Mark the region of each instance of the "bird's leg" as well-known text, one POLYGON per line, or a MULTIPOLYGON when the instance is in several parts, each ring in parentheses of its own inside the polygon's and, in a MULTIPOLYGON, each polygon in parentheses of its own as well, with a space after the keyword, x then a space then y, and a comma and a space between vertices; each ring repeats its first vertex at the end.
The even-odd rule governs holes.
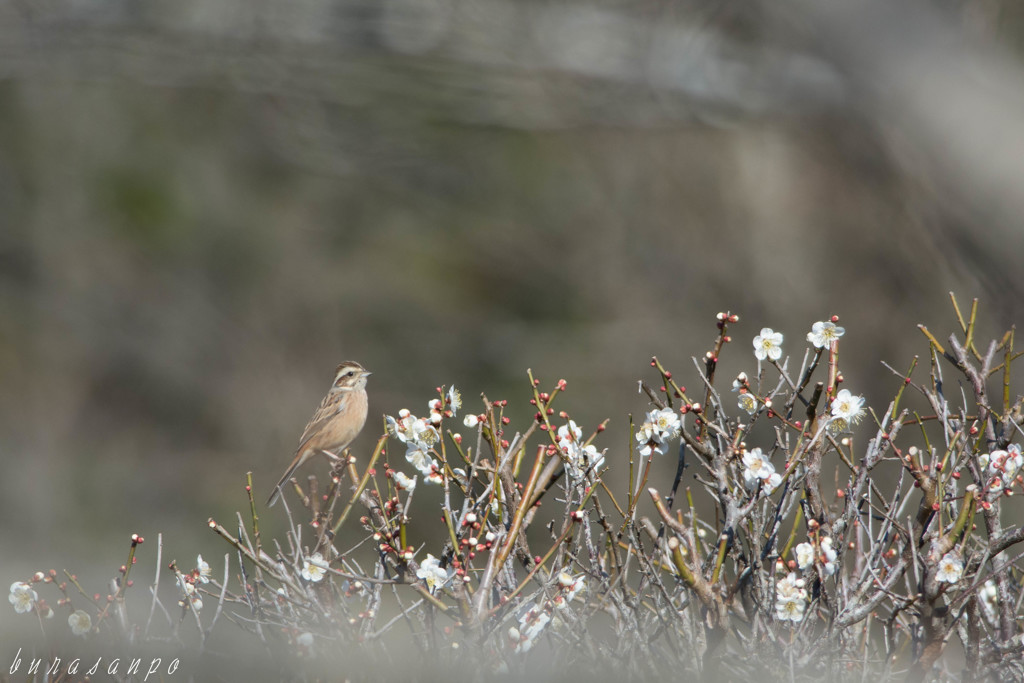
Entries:
POLYGON ((319 451, 325 456, 326 456, 328 460, 332 465, 336 463, 342 459, 339 456, 329 451, 325 450, 319 451))

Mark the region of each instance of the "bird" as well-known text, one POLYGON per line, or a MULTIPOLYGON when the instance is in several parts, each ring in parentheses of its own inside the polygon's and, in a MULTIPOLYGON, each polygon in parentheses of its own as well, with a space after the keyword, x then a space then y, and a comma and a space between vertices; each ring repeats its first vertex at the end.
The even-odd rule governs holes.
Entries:
POLYGON ((315 455, 322 452, 333 459, 353 442, 364 426, 368 410, 366 387, 368 377, 372 374, 356 361, 346 361, 337 366, 332 386, 307 424, 301 436, 294 458, 275 487, 267 502, 268 507, 273 506, 281 494, 283 487, 298 467, 315 455))

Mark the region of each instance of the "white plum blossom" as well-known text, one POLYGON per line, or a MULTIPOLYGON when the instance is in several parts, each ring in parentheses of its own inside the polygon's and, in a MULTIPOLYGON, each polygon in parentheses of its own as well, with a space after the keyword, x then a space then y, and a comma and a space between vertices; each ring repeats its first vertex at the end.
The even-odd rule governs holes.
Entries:
POLYGON ((582 431, 573 420, 569 420, 567 425, 560 426, 557 431, 557 438, 560 448, 565 449, 572 443, 578 443, 582 436, 582 431))
POLYGON ((200 553, 197 557, 197 568, 198 578, 201 583, 209 583, 212 570, 209 564, 205 562, 200 553))
POLYGON ((30 585, 24 582, 15 582, 10 586, 9 600, 18 614, 23 614, 31 611, 38 599, 37 593, 32 589, 30 585))
POLYGON ((426 448, 422 448, 420 444, 411 444, 406 452, 406 460, 416 468, 421 473, 426 477, 433 473, 437 469, 436 462, 426 448))
POLYGON ((510 626, 507 633, 508 633, 509 641, 517 648, 522 639, 522 636, 518 628, 514 626, 510 626))
POLYGON ((560 588, 560 594, 553 599, 553 603, 557 609, 565 609, 577 595, 585 589, 585 578, 583 575, 573 576, 564 571, 559 573, 558 578, 558 584, 560 588))
POLYGON ((988 579, 979 591, 980 601, 986 613, 990 618, 994 618, 997 612, 998 602, 998 591, 996 583, 993 579, 988 579))
POLYGON ((304 580, 315 582, 320 582, 324 577, 329 564, 323 557, 321 553, 315 553, 309 558, 304 558, 301 573, 304 580))
POLYGON ((679 416, 672 408, 665 408, 648 415, 649 419, 653 418, 653 421, 657 429, 668 439, 673 438, 678 435, 681 429, 681 421, 679 416))
POLYGON ((564 596, 567 602, 569 602, 576 598, 579 593, 586 589, 586 584, 585 579, 582 575, 580 576, 574 577, 573 583, 567 589, 564 596))
POLYGON ((781 344, 783 343, 784 337, 782 333, 775 332, 770 328, 762 328, 761 333, 753 338, 754 356, 760 361, 767 359, 774 361, 780 360, 782 353, 781 344))
POLYGON ((756 412, 758 408, 758 403, 755 397, 749 392, 742 392, 738 398, 738 407, 750 414, 752 414, 756 412))
POLYGON ((864 408, 865 399, 861 396, 852 394, 848 389, 842 389, 836 394, 831 406, 831 418, 827 428, 834 433, 846 431, 859 422, 865 413, 864 408))
POLYGON ((68 619, 68 623, 74 635, 79 636, 84 636, 92 629, 92 623, 90 615, 83 610, 79 609, 72 613, 68 619))
POLYGON ((742 460, 744 466, 743 477, 748 488, 756 488, 760 482, 770 494, 781 482, 781 475, 775 472, 774 467, 759 447, 743 453, 742 460))
POLYGON ((794 573, 790 573, 777 583, 776 600, 776 616, 779 620, 798 622, 803 619, 807 601, 807 592, 804 586, 804 581, 794 573))
POLYGON ((645 421, 637 430, 635 437, 640 446, 640 455, 649 456, 655 453, 663 454, 667 452, 668 442, 677 437, 681 430, 681 422, 679 417, 672 408, 666 408, 659 410, 655 410, 648 413, 645 421))
POLYGON ((635 437, 640 445, 640 454, 645 457, 649 456, 656 452, 662 454, 667 451, 663 444, 659 442, 659 435, 654 429, 653 424, 646 422, 638 428, 635 437))
POLYGON ((581 446, 582 430, 573 420, 569 420, 567 424, 559 427, 557 431, 558 446, 563 455, 567 470, 572 478, 576 480, 582 479, 588 468, 592 467, 596 469, 604 462, 604 456, 597 451, 594 445, 581 446))
POLYGON ((464 487, 468 487, 470 482, 467 472, 462 468, 453 468, 452 472, 456 481, 464 487))
POLYGON ((537 609, 535 605, 531 603, 521 617, 519 629, 511 629, 510 634, 515 630, 516 636, 515 653, 528 653, 536 639, 552 619, 547 612, 537 609))
POLYGON ((469 428, 476 428, 480 421, 479 417, 474 414, 467 414, 464 419, 463 422, 464 425, 469 428))
POLYGON ((443 420, 444 402, 440 399, 436 398, 428 401, 429 416, 428 421, 433 425, 440 425, 443 420))
POLYGON ((416 486, 418 477, 415 476, 411 478, 399 471, 395 471, 393 477, 394 482, 399 489, 408 491, 410 494, 414 491, 416 486))
MULTIPOLYGON (((387 415, 386 420, 388 433, 407 445, 406 460, 427 477, 435 469, 434 460, 428 453, 440 439, 440 434, 428 419, 418 419, 407 410, 403 409, 399 413, 399 420, 387 415)), ((430 405, 440 405, 440 399, 434 399, 430 405)))
MULTIPOLYGON (((979 456, 979 463, 983 469, 987 469, 989 475, 999 477, 1000 481, 1009 485, 1010 481, 1024 465, 1024 456, 1019 445, 1011 444, 1004 450, 995 450, 990 453, 979 456)), ((992 488, 1000 488, 999 482, 993 482, 992 488)))
POLYGON ((566 469, 570 476, 575 480, 581 480, 588 470, 595 471, 603 465, 605 458, 603 453, 598 452, 595 446, 589 445, 583 447, 573 443, 566 454, 566 469))
POLYGON ((312 633, 307 631, 299 635, 295 639, 295 643, 300 652, 300 656, 304 655, 309 656, 312 652, 314 645, 314 637, 312 633))
POLYGON ((1004 463, 1004 469, 1010 477, 1011 463, 1014 474, 1021 469, 1024 464, 1024 454, 1022 454, 1022 447, 1018 444, 1011 444, 1007 447, 1008 455, 1008 461, 1004 463))
POLYGON ((732 386, 732 391, 736 392, 745 387, 748 383, 748 377, 745 372, 740 372, 737 376, 733 381, 732 386))
POLYGON ((439 560, 431 554, 429 554, 420 565, 416 572, 417 578, 421 579, 426 583, 428 590, 432 593, 439 587, 444 585, 448 579, 448 574, 439 564, 439 560))
POLYGON ((557 580, 560 588, 570 588, 574 584, 577 579, 567 572, 563 571, 558 574, 557 580))
POLYGON ((864 398, 862 396, 854 395, 847 389, 842 389, 836 395, 831 406, 831 415, 835 418, 839 418, 844 419, 851 423, 856 423, 863 415, 864 398))
POLYGON ((804 580, 795 573, 791 572, 777 583, 777 598, 788 599, 798 598, 807 599, 807 593, 804 580))
POLYGON ((462 405, 461 393, 452 385, 447 392, 447 402, 452 412, 452 415, 455 416, 462 405))
POLYGON ((440 439, 440 435, 436 428, 424 420, 417 420, 411 426, 410 431, 409 440, 418 445, 422 445, 429 448, 435 445, 440 439))
POLYGON ((198 613, 202 609, 203 605, 202 597, 192 582, 186 581, 183 584, 185 597, 177 603, 183 608, 190 604, 193 610, 198 613))
POLYGON ((412 426, 417 420, 408 410, 402 409, 399 413, 399 419, 390 416, 386 416, 386 426, 388 434, 397 438, 404 443, 408 442, 408 436, 412 426))
POLYGON ((807 339, 815 348, 829 348, 832 342, 836 340, 845 334, 845 329, 832 322, 819 322, 812 324, 812 331, 807 335, 807 339))
POLYGON ((824 572, 828 575, 834 574, 837 569, 836 561, 838 556, 833 546, 833 542, 830 537, 826 536, 821 538, 819 545, 820 553, 816 556, 814 547, 811 543, 805 542, 800 544, 796 547, 797 561, 798 567, 802 570, 814 564, 817 558, 821 561, 823 566, 824 572))
POLYGON ((954 584, 960 580, 963 572, 963 562, 955 553, 951 552, 945 554, 940 560, 938 564, 938 570, 936 573, 936 581, 943 582, 954 584))
POLYGON ((390 416, 386 416, 386 421, 388 433, 406 444, 416 444, 428 449, 438 442, 441 435, 428 419, 417 418, 404 409, 399 414, 401 418, 397 419, 390 416))
POLYGON ((794 622, 798 622, 802 620, 805 608, 805 601, 797 600, 778 600, 776 603, 776 615, 779 620, 784 621, 789 620, 794 622))
POLYGON ((806 541, 797 545, 795 550, 796 554, 798 567, 802 570, 813 564, 814 560, 814 549, 812 545, 806 541))
POLYGON ((833 542, 830 537, 826 536, 820 540, 820 547, 822 555, 824 572, 829 576, 835 573, 837 569, 836 561, 838 556, 833 547, 833 542))

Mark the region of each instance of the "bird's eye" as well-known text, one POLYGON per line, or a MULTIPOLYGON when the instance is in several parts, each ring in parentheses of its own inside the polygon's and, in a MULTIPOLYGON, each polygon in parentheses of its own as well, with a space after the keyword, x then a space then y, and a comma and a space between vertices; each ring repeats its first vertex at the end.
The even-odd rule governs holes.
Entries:
POLYGON ((352 376, 354 375, 354 371, 350 370, 349 372, 348 370, 347 376, 352 376))

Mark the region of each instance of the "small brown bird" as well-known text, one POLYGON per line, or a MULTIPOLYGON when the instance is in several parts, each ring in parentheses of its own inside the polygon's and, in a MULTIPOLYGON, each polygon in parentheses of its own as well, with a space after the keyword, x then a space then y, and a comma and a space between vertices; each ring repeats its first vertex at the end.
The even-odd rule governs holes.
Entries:
POLYGON ((267 502, 268 507, 274 505, 282 492, 282 488, 298 467, 315 455, 322 452, 334 459, 354 441, 364 425, 368 410, 367 395, 365 389, 369 373, 358 362, 346 361, 337 367, 333 385, 304 429, 295 457, 275 487, 267 502))

